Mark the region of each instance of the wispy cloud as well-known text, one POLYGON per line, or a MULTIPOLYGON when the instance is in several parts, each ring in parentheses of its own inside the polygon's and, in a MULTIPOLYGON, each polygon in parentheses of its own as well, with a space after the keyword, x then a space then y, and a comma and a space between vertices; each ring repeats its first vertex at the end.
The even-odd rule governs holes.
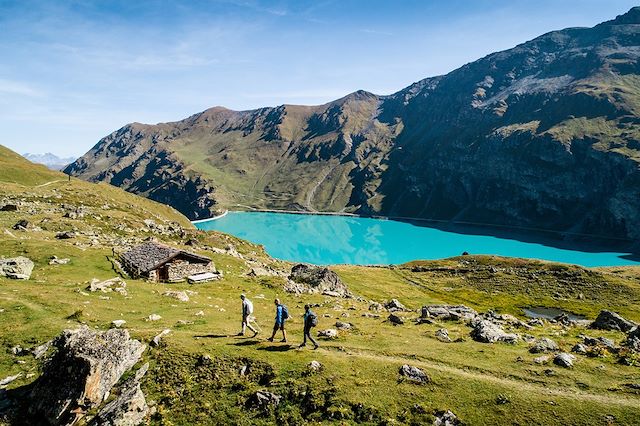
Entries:
POLYGON ((360 32, 368 34, 381 35, 388 36, 392 36, 393 34, 392 32, 388 31, 380 30, 376 29, 364 28, 365 29, 361 29, 360 32))
POLYGON ((28 84, 23 82, 3 79, 0 79, 0 93, 20 96, 31 97, 41 97, 45 94, 39 90, 28 84))

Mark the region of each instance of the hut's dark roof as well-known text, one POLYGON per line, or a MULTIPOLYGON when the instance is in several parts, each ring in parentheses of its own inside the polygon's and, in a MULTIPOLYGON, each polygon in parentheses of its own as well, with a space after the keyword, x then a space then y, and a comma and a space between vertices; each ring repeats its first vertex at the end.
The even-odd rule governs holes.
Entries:
POLYGON ((121 257, 127 263, 136 267, 141 272, 147 272, 157 268, 163 264, 168 262, 178 256, 182 256, 188 259, 199 263, 210 262, 210 259, 193 253, 181 250, 157 243, 153 242, 147 242, 124 253, 121 257))

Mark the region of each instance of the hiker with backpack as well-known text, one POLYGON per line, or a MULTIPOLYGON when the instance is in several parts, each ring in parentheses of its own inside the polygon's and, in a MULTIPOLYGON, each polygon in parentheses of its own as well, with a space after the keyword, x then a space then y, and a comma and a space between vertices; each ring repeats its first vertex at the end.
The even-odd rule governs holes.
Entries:
POLYGON ((242 301, 242 327, 241 331, 237 336, 244 336, 246 328, 254 332, 253 338, 257 336, 258 332, 250 323, 251 321, 255 321, 255 318, 251 315, 253 315, 253 304, 247 297, 242 293, 240 297, 242 301))
POLYGON ((315 350, 319 347, 318 343, 314 340, 310 333, 312 328, 317 326, 318 322, 318 318, 316 314, 310 309, 310 305, 306 304, 304 308, 305 308, 305 314, 303 315, 304 321, 304 338, 303 343, 301 343, 299 347, 303 347, 306 346, 307 337, 313 344, 315 350))
POLYGON ((274 302, 276 306, 276 313, 275 322, 272 335, 267 341, 273 342, 275 335, 278 330, 282 330, 283 337, 282 342, 287 342, 285 327, 285 322, 289 317, 288 308, 280 302, 280 301, 277 297, 274 302))

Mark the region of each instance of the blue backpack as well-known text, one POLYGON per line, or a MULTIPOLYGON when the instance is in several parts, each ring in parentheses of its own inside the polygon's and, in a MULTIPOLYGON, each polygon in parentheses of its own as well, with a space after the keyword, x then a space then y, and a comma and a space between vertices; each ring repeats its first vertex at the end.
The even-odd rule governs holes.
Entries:
POLYGON ((288 309, 286 305, 281 305, 282 307, 282 318, 283 320, 287 320, 289 318, 289 314, 288 309))

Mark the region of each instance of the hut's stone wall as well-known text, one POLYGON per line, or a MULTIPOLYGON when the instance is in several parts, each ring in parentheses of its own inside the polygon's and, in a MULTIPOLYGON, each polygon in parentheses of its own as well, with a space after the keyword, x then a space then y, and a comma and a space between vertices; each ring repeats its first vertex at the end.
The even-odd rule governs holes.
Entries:
POLYGON ((212 271, 212 263, 190 263, 186 261, 179 260, 170 263, 167 265, 168 271, 168 281, 179 281, 184 280, 187 276, 202 273, 208 272, 212 271))

